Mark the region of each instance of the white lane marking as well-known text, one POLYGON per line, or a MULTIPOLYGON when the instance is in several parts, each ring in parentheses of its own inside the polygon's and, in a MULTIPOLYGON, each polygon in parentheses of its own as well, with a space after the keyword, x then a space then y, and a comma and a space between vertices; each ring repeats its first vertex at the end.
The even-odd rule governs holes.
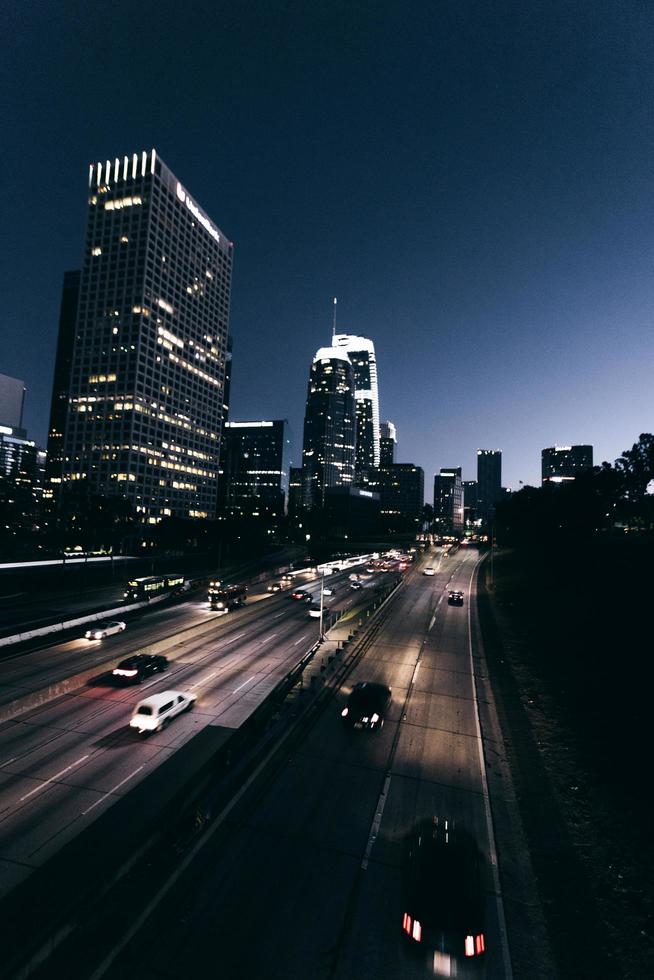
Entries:
POLYGON ((273 633, 266 637, 261 641, 259 642, 263 643, 268 641, 272 639, 277 636, 277 633, 273 633))
POLYGON ((97 806, 101 803, 109 796, 122 786, 141 771, 145 767, 142 765, 118 783, 97 800, 90 806, 86 810, 82 811, 81 815, 86 815, 97 806))
POLYGON ((219 672, 215 671, 198 681, 191 685, 189 685, 189 689, 192 689, 205 683, 214 677, 219 672))
POLYGON ((58 779, 77 765, 81 764, 84 761, 90 757, 88 753, 65 768, 58 773, 46 780, 39 786, 35 788, 20 798, 19 802, 22 802, 43 789, 52 782, 58 779))
POLYGON ((391 778, 390 771, 386 776, 380 797, 377 802, 375 816, 371 828, 365 852, 361 864, 361 869, 366 870, 368 866, 370 854, 378 834, 389 789, 391 778))
POLYGON ((276 619, 280 618, 286 614, 283 612, 280 613, 275 616, 271 618, 276 619))
POLYGON ((296 641, 295 641, 293 645, 295 646, 307 638, 307 635, 304 635, 301 637, 296 641))
POLYGON ((237 688, 231 693, 236 693, 242 689, 248 683, 256 678, 256 675, 253 675, 253 676, 249 678, 244 682, 237 688))
POLYGON ((509 950, 503 900, 499 878, 498 863, 493 822, 484 755, 480 717, 480 713, 472 645, 472 635, 471 614, 473 581, 481 563, 482 559, 476 562, 471 572, 468 590, 467 624, 468 630, 468 643, 478 751, 479 764, 481 775, 483 797, 495 898, 501 942, 505 980, 512 980, 513 976, 509 950))
POLYGON ((230 643, 246 635, 245 631, 244 633, 238 634, 237 635, 225 640, 223 643, 223 645, 230 643))
POLYGON ((19 757, 14 757, 1 764, 0 763, 0 768, 4 768, 6 766, 10 764, 18 758, 19 757))

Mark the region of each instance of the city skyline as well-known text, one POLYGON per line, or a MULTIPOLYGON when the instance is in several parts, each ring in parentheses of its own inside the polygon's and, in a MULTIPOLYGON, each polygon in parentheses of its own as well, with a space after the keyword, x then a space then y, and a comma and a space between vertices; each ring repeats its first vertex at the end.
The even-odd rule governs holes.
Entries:
POLYGON ((518 15, 461 8, 457 16, 420 4, 409 21, 384 3, 374 18, 336 7, 328 14, 249 11, 219 31, 211 31, 213 13, 185 35, 197 73, 176 74, 175 10, 164 2, 151 10, 152 47, 138 50, 139 72, 115 70, 136 60, 136 42, 120 29, 120 16, 104 27, 105 43, 97 57, 69 40, 95 31, 93 11, 61 12, 61 44, 51 45, 49 22, 5 10, 5 34, 14 38, 5 68, 17 98, 8 100, 3 241, 12 242, 12 260, 3 274, 5 353, 1 371, 27 381, 26 428, 40 444, 45 445, 62 277, 80 264, 86 167, 121 147, 156 146, 237 243, 232 312, 236 376, 232 408, 238 417, 287 417, 295 433, 301 431, 307 356, 323 343, 331 322, 331 296, 339 295, 339 329, 374 339, 383 387, 380 410, 399 427, 398 458, 412 460, 430 474, 455 460, 473 478, 478 447, 502 448, 506 485, 540 484, 540 450, 555 444, 593 444, 596 462, 614 459, 650 426, 647 367, 654 354, 649 318, 654 295, 649 256, 654 248, 654 216, 648 167, 652 138, 646 114, 654 89, 650 50, 654 26, 646 12, 599 2, 589 12, 559 4, 549 13, 528 2, 518 15), (210 102, 195 92, 215 91, 215 66, 219 64, 220 90, 210 102), (113 78, 113 98, 105 99, 106 79, 113 78), (284 58, 276 56, 274 38, 283 42, 284 58))

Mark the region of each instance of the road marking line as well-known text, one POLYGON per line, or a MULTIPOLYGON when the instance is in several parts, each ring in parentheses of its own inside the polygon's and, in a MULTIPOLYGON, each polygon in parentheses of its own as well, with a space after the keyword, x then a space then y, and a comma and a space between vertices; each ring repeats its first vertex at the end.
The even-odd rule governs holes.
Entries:
POLYGON ((10 764, 18 758, 19 757, 14 757, 1 764, 0 763, 0 768, 4 768, 6 766, 10 764))
POLYGON ((390 771, 386 776, 380 797, 377 802, 375 817, 372 824, 365 852, 361 864, 361 869, 366 870, 368 866, 370 854, 378 834, 389 789, 391 778, 390 771))
POLYGON ((215 671, 202 679, 189 686, 189 689, 192 689, 203 684, 213 678, 219 672, 215 671))
POLYGON ((253 675, 253 676, 249 678, 231 693, 236 693, 242 689, 248 683, 256 678, 256 675, 253 675))
POLYGON ((41 790, 43 789, 52 782, 56 780, 76 766, 89 758, 89 754, 87 754, 53 776, 46 780, 39 786, 35 788, 25 795, 20 798, 19 802, 22 802, 41 790))
POLYGON ((261 641, 259 642, 263 643, 268 641, 277 636, 277 633, 273 633, 266 637, 261 641))
POLYGON ((295 641, 293 645, 295 646, 307 638, 307 635, 304 635, 301 637, 296 641, 295 641))
POLYGON ((89 807, 80 814, 82 815, 86 815, 109 796, 137 774, 144 768, 144 764, 137 769, 113 787, 97 800, 89 807))
POLYGON ((224 644, 232 642, 237 639, 241 638, 246 635, 246 633, 242 633, 228 639, 224 641, 224 644))
POLYGON ((275 619, 282 617, 282 616, 286 613, 282 612, 273 617, 275 619))

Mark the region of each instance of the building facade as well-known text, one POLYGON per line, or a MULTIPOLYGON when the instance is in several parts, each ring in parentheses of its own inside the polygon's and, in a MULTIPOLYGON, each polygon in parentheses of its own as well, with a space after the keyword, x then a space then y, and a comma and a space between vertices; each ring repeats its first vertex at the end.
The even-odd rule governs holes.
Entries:
POLYGON ((593 468, 593 445, 575 445, 573 446, 558 446, 542 449, 542 483, 563 483, 573 480, 582 473, 593 468))
POLYGON ((403 524, 407 526, 421 523, 424 502, 424 472, 422 468, 409 463, 381 466, 371 472, 368 487, 380 496, 380 517, 383 524, 388 527, 397 527, 403 524))
POLYGON ((304 491, 304 504, 307 509, 324 506, 326 489, 333 487, 353 485, 355 472, 355 394, 353 367, 347 353, 342 348, 332 347, 318 349, 311 366, 305 413, 302 462, 304 491))
POLYGON ((460 467, 454 468, 441 468, 439 473, 434 476, 434 505, 435 525, 440 535, 457 535, 462 532, 464 524, 464 513, 463 490, 460 467))
POLYGON ((371 340, 358 336, 343 334, 334 334, 332 346, 346 351, 353 367, 356 410, 356 446, 355 469, 357 480, 366 474, 371 467, 378 466, 380 462, 380 434, 378 385, 376 359, 374 344, 371 340))
POLYGON ((303 511, 304 507, 303 481, 302 466, 290 466, 289 471, 289 486, 287 512, 289 517, 293 520, 297 519, 303 511))
POLYGON ((68 415, 71 371, 75 338, 81 273, 78 270, 64 273, 64 278, 60 311, 48 433, 47 454, 44 494, 45 500, 53 500, 62 480, 65 430, 68 415))
POLYGON ((464 523, 466 527, 474 526, 478 519, 477 512, 477 481, 463 481, 464 517, 464 523))
POLYGON ((24 381, 0 373, 0 426, 12 429, 13 432, 23 431, 23 414, 26 389, 24 381))
POLYGON ((290 447, 289 427, 287 420, 239 421, 227 422, 224 432, 224 461, 221 465, 224 489, 221 498, 224 502, 222 509, 225 516, 246 518, 281 519, 285 514, 289 487, 290 447))
POLYGON ((380 424, 380 467, 385 467, 395 465, 396 446, 397 446, 396 428, 393 422, 386 421, 380 424))
POLYGON ((477 518, 487 522, 493 520, 495 504, 500 500, 502 492, 501 484, 502 454, 500 450, 488 450, 478 449, 477 454, 477 518))
POLYGON ((230 243, 153 150, 92 165, 89 170, 88 211, 84 259, 80 281, 61 474, 63 481, 86 480, 92 489, 105 494, 118 490, 131 500, 143 521, 156 524, 165 516, 212 518, 216 512, 233 249, 230 243))

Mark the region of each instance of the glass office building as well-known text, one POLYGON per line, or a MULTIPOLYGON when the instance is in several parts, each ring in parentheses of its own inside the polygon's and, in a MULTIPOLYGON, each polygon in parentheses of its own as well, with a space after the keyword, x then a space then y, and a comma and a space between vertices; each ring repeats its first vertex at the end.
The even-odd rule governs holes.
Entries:
POLYGON ((356 450, 355 465, 356 477, 364 476, 370 468, 380 465, 380 436, 379 403, 377 372, 374 343, 369 339, 357 336, 344 334, 337 334, 333 337, 332 346, 346 351, 353 367, 354 378, 356 420, 356 450))
POLYGON ((355 388, 353 368, 347 353, 340 347, 318 349, 311 367, 305 413, 302 462, 305 507, 324 507, 326 488, 351 485, 354 481, 355 465, 355 388))
POLYGON ((289 486, 290 454, 291 447, 288 422, 284 420, 227 421, 224 433, 224 461, 221 465, 221 470, 224 474, 224 512, 226 516, 250 518, 281 518, 285 515, 289 486))
POLYGON ((93 489, 107 494, 118 489, 132 501, 144 522, 155 523, 169 515, 187 518, 215 517, 223 408, 233 246, 153 150, 90 165, 88 180, 88 217, 72 355, 61 476, 63 481, 86 480, 93 489))

